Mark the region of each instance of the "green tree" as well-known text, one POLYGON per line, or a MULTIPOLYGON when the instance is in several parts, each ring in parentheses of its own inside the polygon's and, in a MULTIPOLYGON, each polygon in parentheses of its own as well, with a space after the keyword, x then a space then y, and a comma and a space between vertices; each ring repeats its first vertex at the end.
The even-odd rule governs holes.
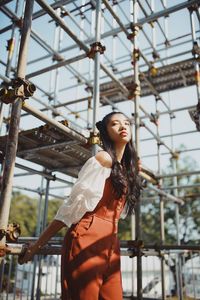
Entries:
MULTIPOLYGON (((16 223, 20 225, 21 231, 21 236, 26 236, 30 237, 35 236, 36 232, 37 224, 39 218, 38 215, 38 210, 39 200, 20 193, 21 192, 14 192, 12 197, 10 213, 9 218, 9 223, 16 223)), ((63 201, 61 200, 55 199, 51 199, 48 203, 48 209, 47 224, 51 221, 52 221, 59 207, 63 201)), ((42 207, 40 211, 42 217, 43 216, 44 202, 44 198, 42 201, 42 207)), ((60 233, 62 237, 63 233, 62 234, 60 233)))
POLYGON ((37 211, 37 204, 36 200, 20 193, 21 192, 14 192, 12 197, 10 213, 9 218, 9 223, 15 223, 20 224, 21 231, 21 235, 24 236, 34 236, 35 234, 37 219, 37 215, 36 217, 37 211))

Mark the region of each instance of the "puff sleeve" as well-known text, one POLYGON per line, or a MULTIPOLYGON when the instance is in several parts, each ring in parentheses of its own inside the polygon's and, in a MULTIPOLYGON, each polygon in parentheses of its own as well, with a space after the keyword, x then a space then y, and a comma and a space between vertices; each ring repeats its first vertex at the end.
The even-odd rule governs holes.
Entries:
POLYGON ((69 228, 73 224, 77 223, 83 216, 87 211, 93 211, 102 197, 104 189, 105 184, 105 180, 109 177, 111 172, 111 168, 103 167, 98 160, 94 157, 89 158, 83 166, 78 175, 78 178, 74 185, 72 189, 69 197, 60 207, 54 219, 64 222, 69 228))

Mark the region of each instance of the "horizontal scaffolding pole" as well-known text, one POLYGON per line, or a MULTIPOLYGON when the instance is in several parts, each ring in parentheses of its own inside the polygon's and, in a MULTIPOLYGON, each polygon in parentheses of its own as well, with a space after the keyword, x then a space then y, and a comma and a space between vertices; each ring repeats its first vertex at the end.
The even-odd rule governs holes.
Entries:
MULTIPOLYGON (((163 252, 163 253, 160 251, 176 251, 178 250, 183 252, 187 251, 191 252, 192 251, 199 252, 200 250, 200 246, 194 245, 159 245, 155 244, 149 245, 137 246, 136 243, 138 241, 130 240, 128 241, 120 241, 121 253, 121 255, 133 257, 138 255, 137 254, 137 253, 140 248, 140 254, 146 256, 156 255, 160 256, 162 254, 167 254, 167 252, 163 252), (157 253, 155 252, 158 251, 157 253)), ((36 252, 36 254, 45 255, 61 255, 61 251, 62 247, 61 245, 46 245, 36 252)), ((22 244, 6 243, 7 247, 5 249, 6 254, 16 255, 20 255, 22 252, 24 248, 24 244, 22 244)))
MULTIPOLYGON (((13 189, 18 189, 31 192, 34 193, 36 193, 40 195, 45 195, 46 192, 44 188, 44 190, 37 189, 33 189, 22 186, 13 186, 13 189)), ((50 193, 48 193, 48 197, 49 196, 59 199, 63 200, 66 199, 67 195, 66 197, 64 197, 50 193)))
MULTIPOLYGON (((154 21, 161 17, 168 15, 169 13, 173 13, 175 12, 191 6, 194 4, 198 3, 199 0, 193 0, 189 1, 186 1, 180 4, 168 8, 168 12, 166 12, 166 9, 160 11, 152 14, 146 18, 139 19, 138 22, 139 26, 141 23, 141 25, 145 23, 149 23, 150 21, 154 21)), ((115 36, 121 32, 122 32, 122 28, 119 26, 102 34, 101 37, 102 39, 106 38, 110 36, 115 36)), ((75 44, 73 45, 68 47, 61 50, 60 53, 62 53, 69 50, 73 50, 73 49, 78 47, 77 44, 75 44)), ((90 44, 96 41, 92 37, 91 39, 87 39, 83 42, 86 44, 90 44)), ((128 23, 125 25, 122 26, 128 30, 129 28, 130 30, 130 23, 128 23)), ((47 55, 40 59, 51 57, 47 55)), ((47 11, 45 8, 43 9, 46 11, 47 11)))
MULTIPOLYGON (((196 130, 192 130, 192 131, 179 132, 167 135, 164 135, 160 136, 161 139, 166 138, 183 135, 191 134, 195 133, 193 134, 199 134, 196 130)), ((141 142, 147 142, 145 141, 155 140, 152 138, 144 138, 146 139, 141 139, 141 142)))
POLYGON ((175 173, 156 175, 156 178, 160 179, 163 178, 177 177, 193 175, 200 175, 200 170, 195 170, 197 171, 188 171, 182 172, 182 171, 175 173))
POLYGON ((53 175, 49 173, 44 172, 36 170, 26 166, 22 165, 18 163, 15 163, 15 167, 21 169, 25 170, 31 173, 33 174, 31 175, 37 175, 35 174, 42 176, 43 176, 48 179, 54 181, 56 181, 67 184, 72 185, 73 183, 71 182, 60 178, 55 175, 53 175))
POLYGON ((67 59, 52 65, 39 70, 32 73, 27 74, 26 77, 27 79, 32 78, 34 77, 45 73, 59 68, 70 64, 81 60, 87 57, 87 55, 86 54, 82 54, 77 56, 76 56, 72 58, 67 59))
POLYGON ((54 128, 58 129, 58 130, 77 141, 82 143, 83 144, 87 144, 88 140, 84 137, 68 127, 59 122, 55 120, 50 118, 39 110, 31 106, 26 102, 24 102, 22 106, 22 109, 27 112, 39 119, 47 124, 54 126, 54 128))
POLYGON ((160 195, 163 196, 169 200, 179 204, 182 205, 184 204, 184 201, 180 198, 179 198, 167 193, 160 189, 155 187, 156 186, 150 185, 152 184, 147 184, 147 187, 151 190, 155 191, 156 192, 160 195))
MULTIPOLYGON (((178 153, 179 154, 187 152, 196 151, 200 151, 200 148, 190 148, 192 149, 179 150, 177 151, 178 153)), ((148 155, 144 155, 140 157, 144 158, 157 157, 157 154, 152 154, 148 155)), ((161 155, 170 155, 170 153, 168 152, 165 152, 161 153, 161 155)))

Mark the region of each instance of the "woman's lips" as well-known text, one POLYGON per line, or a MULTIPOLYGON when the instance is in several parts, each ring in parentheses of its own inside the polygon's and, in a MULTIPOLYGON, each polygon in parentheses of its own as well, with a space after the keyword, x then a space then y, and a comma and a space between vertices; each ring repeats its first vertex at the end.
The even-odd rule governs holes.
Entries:
POLYGON ((122 131, 120 134, 120 135, 127 136, 127 132, 126 131, 122 131))

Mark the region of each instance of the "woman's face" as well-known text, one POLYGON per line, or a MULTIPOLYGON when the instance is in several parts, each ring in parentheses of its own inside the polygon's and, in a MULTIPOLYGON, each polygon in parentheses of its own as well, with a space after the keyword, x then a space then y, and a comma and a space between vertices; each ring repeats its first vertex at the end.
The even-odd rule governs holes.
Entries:
POLYGON ((118 113, 114 114, 110 117, 110 118, 107 125, 107 131, 110 138, 115 144, 127 144, 131 139, 132 135, 130 122, 127 117, 122 114, 118 113))

